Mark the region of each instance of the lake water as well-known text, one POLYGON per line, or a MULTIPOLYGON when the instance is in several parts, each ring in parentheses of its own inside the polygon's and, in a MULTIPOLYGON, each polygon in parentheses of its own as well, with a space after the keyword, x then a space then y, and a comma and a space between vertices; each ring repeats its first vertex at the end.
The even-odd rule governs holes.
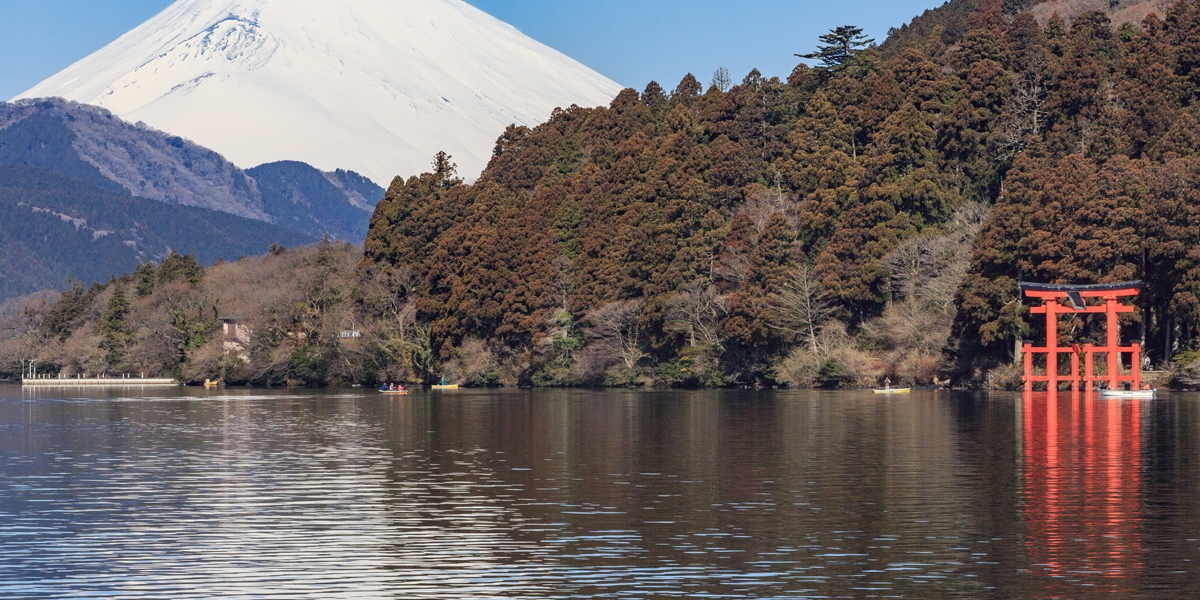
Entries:
POLYGON ((361 391, 174 390, 86 392, 0 388, 0 597, 279 598, 906 598, 1195 597, 1200 581, 1200 395, 1174 395, 1152 402, 926 392, 890 399, 859 392, 789 392, 462 391, 391 398, 361 391))

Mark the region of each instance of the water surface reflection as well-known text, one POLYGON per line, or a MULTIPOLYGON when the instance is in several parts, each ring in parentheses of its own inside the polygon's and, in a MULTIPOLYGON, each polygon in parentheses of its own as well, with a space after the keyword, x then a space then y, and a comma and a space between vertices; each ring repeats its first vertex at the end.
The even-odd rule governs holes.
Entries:
POLYGON ((101 398, 70 398, 9 388, 0 402, 0 595, 147 597, 341 597, 350 598, 579 597, 1037 597, 1101 595, 1184 597, 1192 584, 1200 508, 1196 505, 1197 416, 1193 399, 1179 397, 1151 404, 926 393, 893 400, 855 392, 471 392, 386 398, 361 392, 197 392, 162 397, 112 392, 101 398))

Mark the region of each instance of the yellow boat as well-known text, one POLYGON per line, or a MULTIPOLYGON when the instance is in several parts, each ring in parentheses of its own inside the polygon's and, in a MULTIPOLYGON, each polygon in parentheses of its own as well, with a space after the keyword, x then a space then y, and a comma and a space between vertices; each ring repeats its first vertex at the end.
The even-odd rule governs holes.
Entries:
POLYGON ((888 388, 886 389, 874 389, 873 392, 875 394, 907 394, 911 393, 911 388, 888 388))
POLYGON ((455 390, 459 389, 459 385, 455 384, 447 384, 444 375, 438 384, 432 385, 431 388, 433 390, 455 390))
POLYGON ((209 388, 216 387, 220 384, 220 380, 213 381, 206 379, 203 384, 204 388, 209 388))

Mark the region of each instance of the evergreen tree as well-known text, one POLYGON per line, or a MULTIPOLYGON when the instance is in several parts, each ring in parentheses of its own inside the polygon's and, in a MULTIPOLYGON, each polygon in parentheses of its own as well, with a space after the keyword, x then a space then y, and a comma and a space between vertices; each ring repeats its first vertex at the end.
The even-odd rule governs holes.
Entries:
POLYGON ((172 250, 158 270, 157 283, 162 284, 177 282, 186 282, 193 285, 198 284, 203 278, 204 270, 195 259, 194 255, 180 255, 172 250))
POLYGON ((663 115, 668 107, 669 99, 662 87, 655 81, 651 81, 646 87, 641 97, 642 103, 649 108, 654 119, 657 120, 663 115))
POLYGON ((939 222, 951 213, 958 200, 958 193, 951 178, 941 174, 934 152, 935 135, 925 116, 911 104, 907 104, 885 121, 877 134, 875 143, 869 148, 864 163, 870 182, 863 191, 865 202, 880 201, 890 204, 894 211, 908 214, 913 223, 919 227, 924 223, 939 222))
POLYGON ((818 49, 814 52, 806 54, 796 54, 797 57, 820 60, 824 68, 835 69, 844 65, 861 53, 863 48, 868 47, 876 41, 872 38, 867 38, 862 29, 854 26, 846 25, 832 29, 830 33, 819 36, 823 45, 818 45, 818 49))
POLYGON ((137 296, 142 297, 150 296, 153 292, 157 277, 157 272, 153 263, 149 262, 143 262, 138 265, 133 274, 134 283, 137 296))
MULTIPOLYGON (((481 338, 520 355, 542 343, 565 309, 575 320, 605 304, 640 301, 639 327, 662 373, 685 362, 679 334, 669 326, 671 300, 698 280, 722 298, 722 376, 739 383, 762 382, 765 365, 785 347, 760 317, 776 271, 786 260, 807 259, 854 337, 860 324, 889 307, 892 286, 888 255, 912 238, 951 236, 961 224, 948 222, 967 199, 997 203, 983 232, 944 242, 977 245, 973 263, 958 296, 960 352, 967 369, 1004 359, 1027 319, 1016 291, 1017 277, 1087 281, 1130 275, 1144 276, 1155 313, 1183 324, 1200 292, 1190 253, 1195 243, 1191 164, 1200 140, 1192 59, 1198 10, 1178 2, 1163 22, 1152 19, 1114 34, 1104 15, 1081 15, 1069 32, 1066 20, 1053 15, 1044 28, 1014 0, 970 0, 935 9, 875 49, 857 28, 839 28, 821 40, 818 69, 799 68, 786 83, 754 71, 723 93, 719 76, 707 91, 690 74, 669 94, 653 83, 641 94, 626 89, 606 108, 557 110, 543 126, 507 129, 496 144, 492 162, 476 183, 448 190, 443 176, 428 175, 395 181, 374 215, 363 266, 404 269, 413 274, 408 296, 429 328, 431 360, 452 355, 465 338, 481 338)), ((534 363, 553 354, 530 351, 534 363)))
POLYGON ((106 352, 105 360, 108 364, 114 366, 121 362, 127 337, 131 331, 126 319, 130 309, 130 304, 126 294, 126 285, 122 282, 117 282, 114 287, 113 294, 101 317, 98 330, 103 337, 99 347, 106 352))
POLYGON ((681 81, 673 93, 672 98, 685 104, 689 104, 702 94, 703 88, 699 81, 689 72, 681 81))
POLYGON ((434 184, 443 189, 448 189, 456 185, 461 183, 461 179, 457 177, 457 165, 452 162, 452 157, 444 151, 439 151, 435 156, 433 164, 432 163, 434 184))
POLYGON ((103 290, 103 286, 95 284, 85 289, 80 281, 72 280, 70 289, 63 293, 59 300, 47 314, 40 326, 40 333, 47 338, 55 338, 65 342, 73 332, 75 324, 84 314, 91 305, 97 295, 103 290))
POLYGON ((998 126, 1016 84, 1010 74, 996 61, 985 59, 974 64, 964 75, 963 87, 951 111, 950 117, 941 122, 938 142, 947 163, 962 171, 964 176, 958 179, 964 184, 966 198, 993 201, 999 192, 999 171, 1002 166, 992 150, 997 145, 992 137, 1001 133, 998 126))

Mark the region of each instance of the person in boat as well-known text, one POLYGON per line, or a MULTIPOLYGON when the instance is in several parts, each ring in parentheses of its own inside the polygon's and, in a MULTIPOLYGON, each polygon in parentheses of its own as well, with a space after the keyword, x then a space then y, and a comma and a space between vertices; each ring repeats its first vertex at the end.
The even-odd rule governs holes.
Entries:
POLYGON ((885 376, 884 383, 884 389, 886 390, 890 390, 891 388, 891 381, 889 376, 885 376))
POLYGON ((401 383, 398 387, 398 391, 404 392, 404 387, 401 383))

